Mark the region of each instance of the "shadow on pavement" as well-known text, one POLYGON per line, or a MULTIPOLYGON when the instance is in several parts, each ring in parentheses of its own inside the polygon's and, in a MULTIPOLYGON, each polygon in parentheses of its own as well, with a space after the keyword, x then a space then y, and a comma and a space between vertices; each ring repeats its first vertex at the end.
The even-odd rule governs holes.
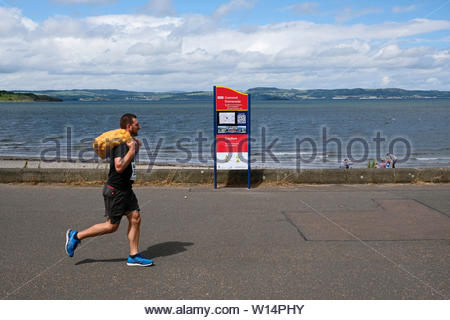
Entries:
POLYGON ((127 261, 127 258, 117 258, 113 259, 85 259, 78 262, 74 265, 80 265, 90 263, 108 262, 122 262, 127 261))
POLYGON ((152 258, 163 257, 177 254, 188 250, 185 247, 193 245, 193 243, 189 242, 168 241, 148 247, 146 250, 141 252, 142 255, 147 258, 152 258))
MULTIPOLYGON (((227 170, 229 171, 219 173, 218 179, 222 183, 222 179, 224 183, 223 187, 245 188, 248 186, 248 170, 227 170)), ((253 169, 251 172, 251 187, 254 188, 258 187, 263 182, 264 178, 264 170, 257 169, 253 169)))
MULTIPOLYGON (((165 242, 157 244, 147 248, 145 251, 140 252, 142 256, 150 259, 159 257, 163 257, 177 254, 186 251, 186 247, 194 244, 190 242, 186 242, 171 241, 165 242)), ((122 262, 127 261, 127 258, 116 258, 112 259, 85 259, 78 262, 74 265, 80 265, 89 263, 110 262, 122 262)))

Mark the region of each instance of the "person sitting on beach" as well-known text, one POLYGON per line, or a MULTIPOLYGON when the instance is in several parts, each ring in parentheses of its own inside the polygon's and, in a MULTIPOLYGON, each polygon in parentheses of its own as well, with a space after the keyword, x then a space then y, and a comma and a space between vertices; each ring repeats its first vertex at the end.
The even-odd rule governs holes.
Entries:
POLYGON ((349 169, 352 164, 353 164, 350 160, 346 159, 344 159, 344 161, 340 164, 340 168, 342 168, 349 169))
POLYGON ((390 167, 395 168, 395 165, 397 161, 397 157, 394 155, 390 153, 387 153, 386 155, 391 161, 392 166, 390 167))
POLYGON ((383 157, 378 165, 378 168, 386 168, 386 159, 384 158, 383 157))

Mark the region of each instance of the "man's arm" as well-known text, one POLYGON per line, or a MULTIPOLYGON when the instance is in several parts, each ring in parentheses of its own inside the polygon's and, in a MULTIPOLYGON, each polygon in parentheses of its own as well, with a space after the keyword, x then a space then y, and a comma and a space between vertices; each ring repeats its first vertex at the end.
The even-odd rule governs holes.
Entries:
POLYGON ((122 158, 123 157, 118 157, 114 158, 114 163, 116 171, 116 172, 121 173, 125 170, 131 162, 135 155, 136 142, 132 139, 131 141, 127 143, 127 145, 129 149, 126 155, 122 158))

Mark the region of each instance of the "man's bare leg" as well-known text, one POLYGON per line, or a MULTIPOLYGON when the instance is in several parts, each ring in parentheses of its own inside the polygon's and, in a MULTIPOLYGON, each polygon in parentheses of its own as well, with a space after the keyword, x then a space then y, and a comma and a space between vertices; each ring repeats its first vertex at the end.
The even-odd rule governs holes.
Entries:
POLYGON ((127 217, 129 222, 127 233, 127 235, 129 242, 130 252, 130 256, 133 256, 139 253, 138 249, 140 233, 140 224, 141 220, 140 213, 138 210, 134 210, 127 213, 127 217))
POLYGON ((111 222, 109 218, 106 222, 94 225, 89 228, 84 230, 77 233, 77 238, 80 240, 90 237, 93 237, 101 235, 115 232, 119 226, 119 224, 111 224, 111 222))

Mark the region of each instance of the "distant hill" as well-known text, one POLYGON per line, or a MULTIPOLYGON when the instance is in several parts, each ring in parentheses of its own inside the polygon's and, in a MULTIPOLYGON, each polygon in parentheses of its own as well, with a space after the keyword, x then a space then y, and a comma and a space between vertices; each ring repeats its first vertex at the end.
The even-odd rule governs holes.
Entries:
MULTIPOLYGON (((407 90, 394 88, 376 89, 364 89, 360 88, 352 89, 332 89, 328 90, 324 89, 303 90, 293 89, 283 89, 267 87, 250 88, 246 92, 252 95, 252 100, 284 100, 297 101, 319 99, 327 100, 356 99, 450 99, 450 91, 407 90)), ((211 101, 213 95, 213 91, 179 92, 141 92, 114 90, 87 90, 65 90, 57 91, 53 90, 39 91, 32 91, 33 94, 41 94, 58 98, 67 101, 211 101)))
POLYGON ((359 88, 353 89, 332 89, 328 90, 322 89, 307 90, 287 89, 283 89, 262 87, 249 89, 247 92, 251 94, 254 99, 261 100, 300 100, 323 99, 415 99, 438 98, 450 99, 450 91, 431 91, 407 90, 394 88, 380 89, 363 89, 359 88))
POLYGON ((168 101, 184 101, 210 100, 213 96, 212 92, 201 91, 197 92, 137 92, 133 91, 111 90, 104 89, 100 90, 82 89, 84 90, 66 90, 56 91, 58 90, 31 91, 34 93, 50 95, 64 100, 65 101, 157 101, 161 100, 168 101))
POLYGON ((31 93, 18 93, 6 91, 0 91, 0 102, 58 102, 63 101, 62 99, 48 96, 46 95, 38 95, 31 93))

